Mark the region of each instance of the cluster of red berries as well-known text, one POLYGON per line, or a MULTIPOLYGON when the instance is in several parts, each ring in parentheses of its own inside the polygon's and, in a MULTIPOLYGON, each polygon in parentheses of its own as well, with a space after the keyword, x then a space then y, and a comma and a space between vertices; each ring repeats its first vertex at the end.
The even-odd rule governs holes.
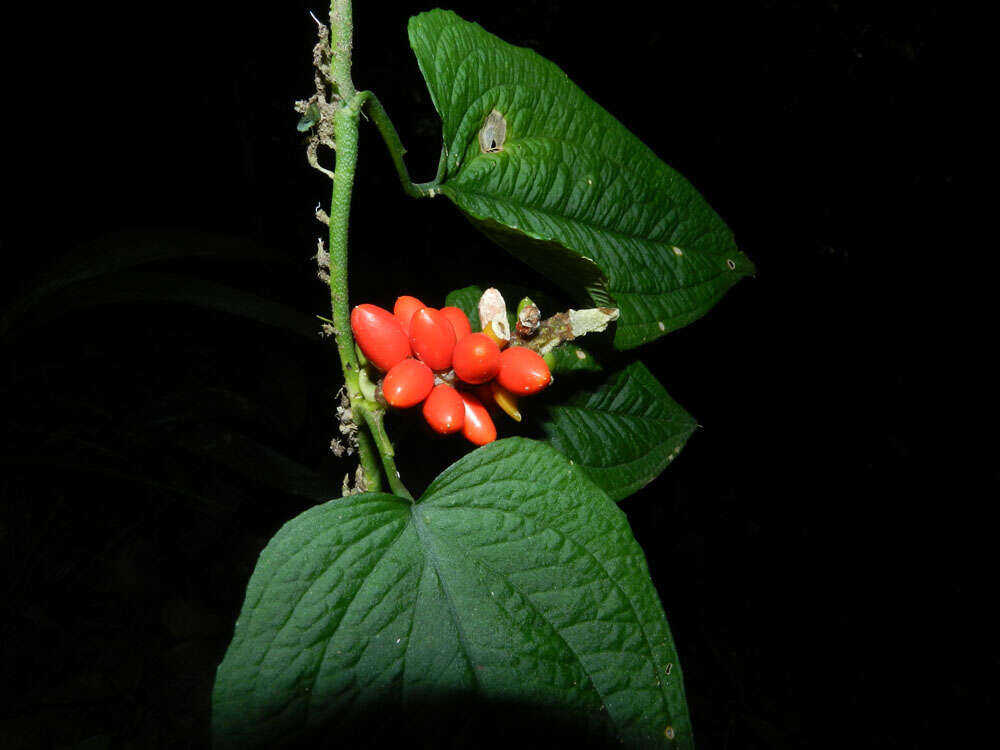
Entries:
POLYGON ((496 439, 496 428, 484 403, 498 406, 516 419, 521 419, 516 407, 516 396, 537 393, 551 382, 551 373, 543 358, 533 350, 517 346, 511 347, 488 326, 485 332, 473 333, 467 315, 458 307, 430 308, 414 297, 400 296, 391 312, 371 304, 358 305, 351 312, 351 326, 357 343, 370 364, 384 373, 380 388, 386 404, 398 408, 409 408, 423 403, 423 415, 432 429, 441 434, 460 432, 475 445, 484 445, 496 439))

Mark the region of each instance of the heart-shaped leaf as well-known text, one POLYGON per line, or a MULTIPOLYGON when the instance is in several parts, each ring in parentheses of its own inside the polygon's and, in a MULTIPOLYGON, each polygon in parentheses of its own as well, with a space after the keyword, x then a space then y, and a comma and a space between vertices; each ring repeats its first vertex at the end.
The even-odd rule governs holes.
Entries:
POLYGON ((263 551, 251 579, 232 642, 218 671, 213 697, 213 730, 218 747, 267 747, 291 739, 337 744, 356 737, 372 743, 381 731, 415 732, 425 746, 440 746, 468 733, 486 741, 499 736, 514 740, 505 730, 543 732, 560 741, 570 737, 620 741, 631 747, 693 747, 677 654, 643 555, 622 512, 584 473, 547 445, 513 437, 476 450, 441 474, 416 504, 382 493, 338 499, 313 508, 283 526, 263 551))
POLYGON ((595 305, 621 308, 614 345, 625 350, 684 326, 707 312, 737 280, 755 271, 751 262, 736 248, 731 231, 693 187, 571 81, 562 70, 533 51, 511 45, 449 11, 433 10, 410 19, 409 40, 442 122, 446 166, 439 188, 486 234, 533 267, 569 289, 588 291, 595 305))
POLYGON ((613 376, 594 391, 577 393, 567 404, 549 406, 549 420, 543 423, 549 442, 578 466, 614 500, 620 501, 652 481, 677 456, 697 425, 693 417, 671 398, 658 381, 641 362, 635 362, 613 376))

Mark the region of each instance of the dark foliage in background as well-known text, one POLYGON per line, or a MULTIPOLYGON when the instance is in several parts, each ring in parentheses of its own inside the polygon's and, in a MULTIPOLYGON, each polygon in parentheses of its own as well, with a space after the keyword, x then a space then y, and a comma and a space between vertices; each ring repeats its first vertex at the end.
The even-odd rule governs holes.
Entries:
MULTIPOLYGON (((967 152, 986 116, 979 111, 992 61, 984 20, 955 6, 863 2, 624 4, 594 16, 569 1, 446 5, 511 42, 537 48, 698 187, 729 224, 760 273, 733 289, 709 315, 642 353, 659 380, 703 425, 666 473, 623 506, 647 555, 682 657, 697 742, 701 748, 899 747, 946 746, 992 698, 972 688, 973 665, 996 669, 996 656, 977 656, 979 533, 992 481, 987 440, 974 440, 961 418, 987 411, 981 392, 996 356, 988 338, 957 335, 979 316, 993 250, 964 238, 981 209, 963 197, 977 165, 967 152)), ((311 90, 312 5, 205 3, 114 11, 83 6, 12 22, 6 31, 22 39, 6 48, 0 291, 6 317, 0 327, 0 580, 4 593, 0 733, 5 747, 201 747, 207 743, 209 692, 258 550, 285 520, 338 490, 352 463, 329 454, 340 375, 335 352, 313 316, 328 314, 328 296, 310 260, 321 228, 311 210, 328 199, 328 183, 307 166, 291 103, 311 90)), ((447 291, 470 284, 540 281, 477 233, 445 200, 406 199, 373 128, 363 128, 353 224, 352 299, 387 305, 401 292, 441 305, 447 291)), ((431 178, 439 151, 438 123, 406 39, 405 20, 425 4, 357 2, 354 81, 377 92, 401 132, 415 180, 431 178)), ((417 491, 466 448, 459 440, 429 440, 418 420, 402 414, 389 422, 404 475, 417 491)))

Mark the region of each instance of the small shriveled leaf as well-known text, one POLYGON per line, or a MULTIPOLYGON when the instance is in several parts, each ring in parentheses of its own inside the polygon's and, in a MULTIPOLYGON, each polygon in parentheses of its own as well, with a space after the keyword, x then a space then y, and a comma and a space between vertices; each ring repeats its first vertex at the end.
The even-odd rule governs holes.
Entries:
POLYGON ((474 451, 440 475, 416 504, 389 495, 369 494, 332 501, 310 509, 284 526, 261 552, 231 644, 218 671, 213 696, 213 730, 217 748, 269 747, 289 739, 352 747, 359 738, 370 747, 386 732, 430 746, 496 746, 497 737, 514 743, 529 730, 551 738, 553 747, 619 743, 626 747, 692 748, 693 743, 675 647, 642 553, 621 510, 584 473, 547 445, 514 437, 474 451))
POLYGON ((695 189, 569 79, 562 70, 533 51, 513 46, 449 11, 433 10, 410 19, 409 38, 442 124, 446 166, 440 189, 491 238, 528 264, 567 288, 588 293, 594 305, 621 308, 614 346, 626 350, 688 324, 708 311, 736 281, 754 271, 752 263, 737 249, 731 231, 695 189))
POLYGON ((678 454, 697 426, 696 421, 668 395, 662 386, 642 363, 635 362, 610 378, 594 391, 579 393, 566 404, 549 406, 549 420, 543 423, 549 442, 581 468, 616 501, 624 499, 653 480, 678 454))

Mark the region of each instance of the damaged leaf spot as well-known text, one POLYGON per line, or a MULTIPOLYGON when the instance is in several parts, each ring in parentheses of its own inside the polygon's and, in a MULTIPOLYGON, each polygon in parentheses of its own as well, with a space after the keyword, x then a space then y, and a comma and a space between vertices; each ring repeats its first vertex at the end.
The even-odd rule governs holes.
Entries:
POLYGON ((506 136, 507 123, 503 115, 494 108, 487 116, 482 128, 479 132, 479 143, 482 154, 502 152, 506 136))
POLYGON ((728 268, 732 271, 735 271, 736 267, 736 265, 735 261, 731 259, 727 259, 726 263, 728 268))

